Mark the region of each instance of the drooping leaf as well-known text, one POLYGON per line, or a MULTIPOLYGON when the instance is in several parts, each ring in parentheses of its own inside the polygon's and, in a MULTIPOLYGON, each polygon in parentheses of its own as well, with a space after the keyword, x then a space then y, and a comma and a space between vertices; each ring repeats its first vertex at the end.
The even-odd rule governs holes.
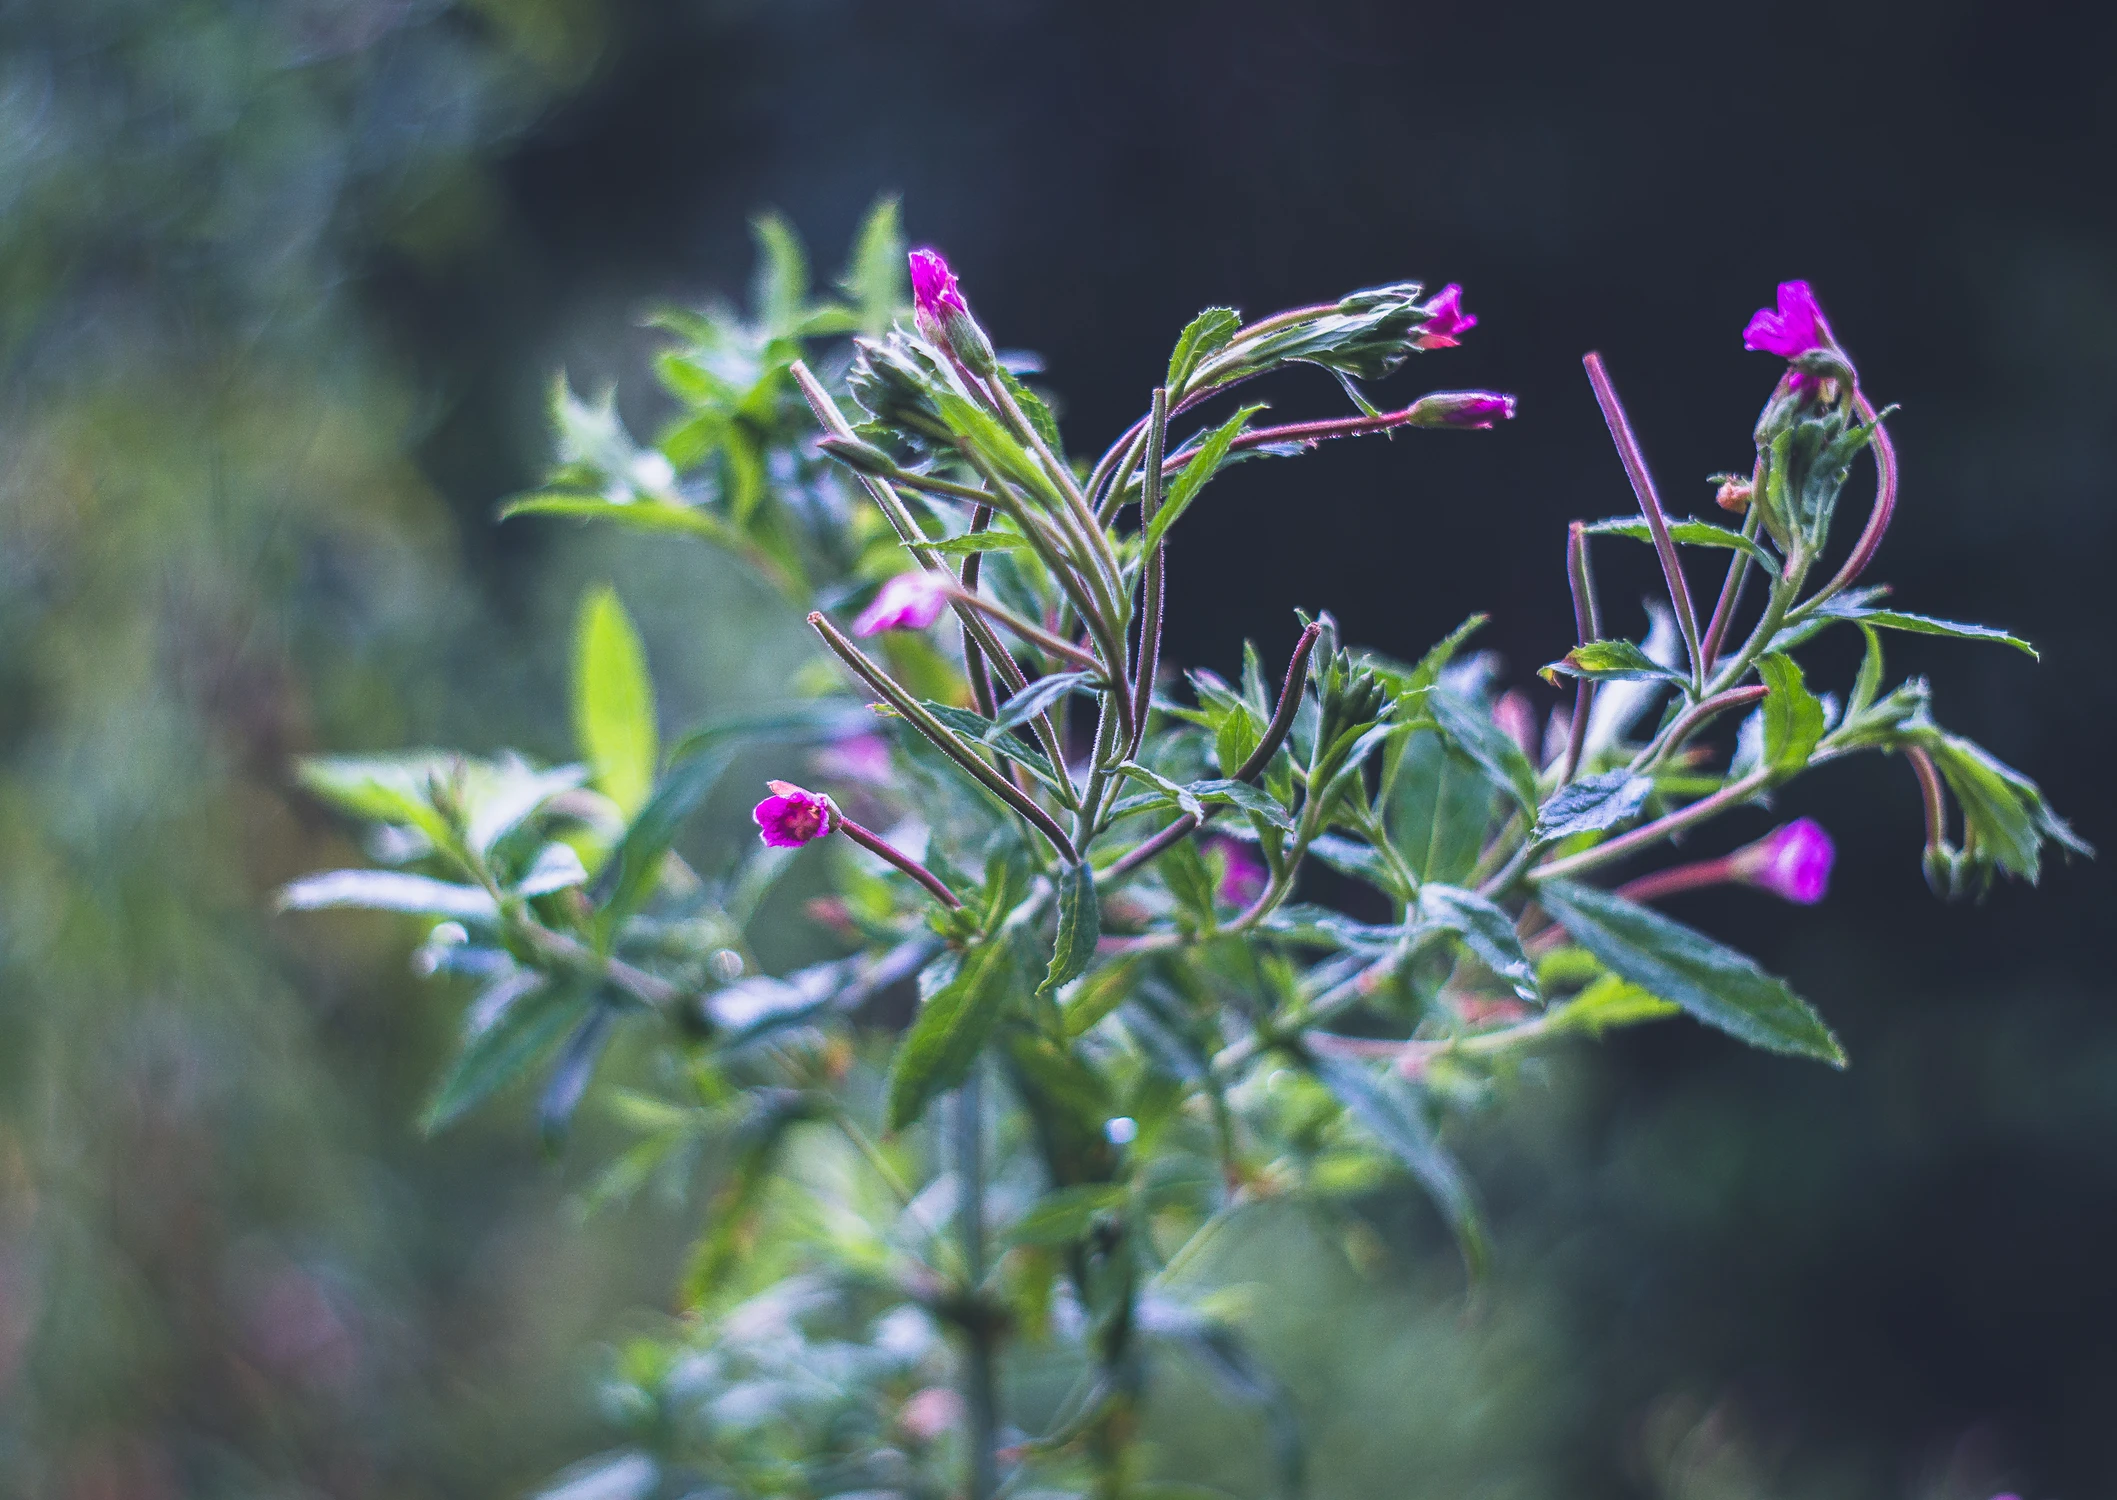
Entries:
MULTIPOLYGON (((2001 628, 1957 622, 1908 612, 1873 607, 1869 601, 1885 590, 1840 593, 1816 608, 1811 619, 1830 621, 1849 620, 1880 628, 1956 639, 1993 642, 2010 646, 2037 660, 2038 653, 2032 644, 2001 628)), ((1772 644, 1773 650, 1786 650, 1780 640, 1802 629, 1805 622, 1788 627, 1772 644)))
POLYGON ((491 1015, 483 1002, 473 1005, 470 1015, 483 1024, 468 1035, 421 1118, 422 1129, 430 1134, 440 1131, 525 1073, 535 1061, 584 1018, 590 1002, 576 987, 545 982, 522 991, 518 981, 510 979, 498 983, 516 985, 516 991, 491 1015))
POLYGON ((888 1083, 888 1120, 891 1129, 901 1129, 917 1120, 933 1097, 960 1084, 1019 983, 1010 944, 1003 937, 983 942, 963 960, 954 978, 926 1000, 893 1056, 888 1083))
POLYGON ((1000 705, 993 721, 997 729, 1010 729, 1027 723, 1072 692, 1087 690, 1097 679, 1095 674, 1084 671, 1052 673, 1037 679, 1000 705))
POLYGON ((1421 924, 1455 933, 1474 956, 1525 1000, 1539 1001, 1541 997, 1537 975, 1522 946, 1516 931, 1515 919, 1491 901, 1468 889, 1430 882, 1419 890, 1418 911, 1421 924))
POLYGON ((480 888, 403 872, 360 869, 349 869, 311 875, 289 883, 280 893, 278 907, 284 911, 357 908, 429 915, 472 921, 492 921, 498 914, 492 895, 480 888))
POLYGON ((1053 954, 1038 993, 1053 993, 1087 969, 1093 960, 1100 933, 1100 914, 1092 867, 1085 861, 1064 867, 1056 874, 1057 920, 1053 954))
POLYGON ((1144 533, 1143 548, 1149 552, 1163 541, 1171 528, 1225 461, 1231 444, 1262 406, 1244 406, 1206 437, 1168 486, 1161 505, 1144 533))
POLYGON ((1823 703, 1807 689, 1800 667, 1791 658, 1774 652, 1759 659, 1758 672, 1769 693, 1763 704, 1763 763, 1776 769, 1794 770, 1806 764, 1828 725, 1823 703))
POLYGON ((1578 945, 1588 950, 1613 973, 1682 1008, 1696 1018, 1757 1047, 1843 1065, 1846 1056, 1824 1022, 1783 981, 1765 972, 1747 957, 1678 922, 1605 890, 1555 879, 1538 886, 1538 899, 1578 945))
POLYGON ((2036 783, 1968 739, 1935 729, 1909 737, 1927 749, 1961 808, 1980 857, 2033 885, 2039 877, 2042 846, 2046 839, 2073 853, 2092 854, 2092 850, 2048 804, 2036 783))
POLYGON ((573 701, 576 742, 589 763, 594 784, 615 803, 628 820, 640 810, 651 791, 659 753, 653 689, 639 635, 614 590, 605 586, 592 589, 584 598, 576 624, 573 701))
MULTIPOLYGON (((1762 546, 1736 531, 1698 520, 1672 518, 1667 523, 1670 536, 1678 544, 1737 550, 1743 552, 1770 571, 1777 572, 1779 561, 1762 546)), ((1642 516, 1609 518, 1589 524, 1583 529, 1590 535, 1615 535, 1651 544, 1654 540, 1650 527, 1642 516)))
POLYGON ((1399 1079, 1378 1077, 1356 1060, 1318 1053, 1307 1062, 1314 1074, 1360 1124, 1373 1134, 1419 1181, 1451 1227, 1473 1283, 1482 1280, 1489 1258, 1482 1218, 1461 1167, 1439 1143, 1416 1098, 1399 1079))
POLYGON ((1182 392, 1190 376, 1200 362, 1225 346, 1241 325, 1241 316, 1234 308, 1212 307, 1204 310, 1185 327, 1172 352, 1166 382, 1172 398, 1182 392))
POLYGON ((1561 840, 1581 833, 1607 830, 1639 813, 1655 786, 1652 778, 1620 770, 1579 778, 1558 790, 1540 808, 1534 836, 1539 842, 1561 840))

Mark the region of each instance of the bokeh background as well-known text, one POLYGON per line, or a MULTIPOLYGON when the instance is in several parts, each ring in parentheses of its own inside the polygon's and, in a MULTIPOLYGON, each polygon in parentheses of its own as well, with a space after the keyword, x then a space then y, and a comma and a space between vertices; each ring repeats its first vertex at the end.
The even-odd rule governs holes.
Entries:
MULTIPOLYGON (((1518 391, 1522 417, 1502 432, 1354 444, 1225 478, 1173 562, 1174 657, 1227 669, 1246 634, 1282 653, 1295 606, 1333 608, 1353 639, 1409 655, 1477 608, 1518 676, 1568 641, 1562 523, 1630 505, 1577 361, 1604 351, 1678 509, 1706 504, 1705 473, 1747 466, 1747 429, 1776 367, 1739 349, 1739 327, 1780 278, 1812 278, 1875 394, 1902 403, 1903 505, 1878 567, 1906 606, 2018 628, 2044 656, 1894 642, 1893 667, 1935 672, 1940 716, 2036 774, 2088 839, 2109 846, 2117 507, 2117 11, 2050 0, 1810 7, 1030 0, 16 0, 0 18, 0 1492, 36 1497, 516 1495, 606 1440, 592 1394, 598 1346, 666 1300, 687 1218, 652 1205, 591 1218, 573 1207, 600 1148, 591 1128, 556 1162, 538 1154, 520 1100, 433 1142, 413 1130, 457 1003, 407 973, 402 924, 271 917, 277 882, 358 855, 339 826, 289 790, 289 755, 435 742, 563 755, 566 619, 585 581, 614 577, 642 619, 671 724, 768 690, 788 662, 786 610, 708 553, 490 517, 545 461, 544 393, 561 365, 652 425, 640 309, 740 291, 753 211, 783 210, 830 266, 877 191, 900 192, 912 236, 944 247, 1002 342, 1039 350, 1081 439, 1129 421, 1187 316, 1211 301, 1262 311, 1401 276, 1461 281, 1481 325, 1465 347, 1398 379, 1518 391)), ((1839 1027, 1856 1065, 1836 1076, 1677 1025, 1566 1054, 1465 1143, 1494 1207, 1501 1268, 1488 1306, 1468 1317, 1445 1238, 1411 1198, 1357 1245, 1267 1215, 1221 1271, 1269 1285, 1256 1325, 1310 1419, 1322 1495, 2093 1497, 2117 1488, 2117 1038, 2103 943, 2110 868, 2076 863, 1971 909, 1940 908, 1921 886, 1912 782, 1878 762, 1842 767, 1799 793, 1843 851, 1833 898, 1813 913, 1698 895, 1680 913, 1754 945, 1839 1027)), ((1155 1430, 1167 1469, 1262 1493, 1232 1422, 1185 1400, 1155 1430)), ((1604 562, 1606 598, 1645 594, 1645 550, 1604 562)))

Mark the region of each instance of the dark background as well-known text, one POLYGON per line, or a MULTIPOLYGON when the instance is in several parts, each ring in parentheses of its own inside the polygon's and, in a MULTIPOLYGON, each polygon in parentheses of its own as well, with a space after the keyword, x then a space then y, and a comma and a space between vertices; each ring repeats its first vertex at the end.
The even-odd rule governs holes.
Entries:
MULTIPOLYGON (((493 504, 542 469, 549 373, 618 383, 637 431, 652 427, 640 308, 741 290, 753 211, 786 212, 828 268, 876 191, 900 192, 913 241, 944 248, 999 342, 1041 352, 1075 448, 1097 448, 1138 412, 1186 318, 1215 301, 1258 314, 1384 280, 1460 281, 1480 326, 1375 393, 1490 385, 1522 398, 1504 430, 1339 444, 1295 465, 1246 465, 1214 487, 1173 552, 1172 657, 1229 670, 1244 636, 1282 660, 1296 607, 1333 609, 1351 639, 1410 656, 1476 609, 1517 683, 1570 642, 1562 527, 1632 505, 1577 361, 1604 351, 1674 510, 1710 509, 1706 473, 1748 466, 1750 424, 1779 367, 1738 338, 1777 280, 1810 278, 1876 399, 1901 403, 1902 503, 1875 570, 1907 608, 2013 627, 2044 652, 1893 639, 1891 671, 1932 673, 1938 717, 2035 775, 2088 841, 2109 846, 2117 384, 2117 10, 2056 3, 1812 7, 646 0, 252 6, 29 0, 0 25, 7 550, 0 591, 0 1486, 37 1496, 510 1493, 603 1440, 581 1392, 579 1351, 661 1296, 681 1223, 576 1229, 518 1117, 427 1144, 408 1130, 453 1020, 402 973, 406 928, 269 925, 273 884, 359 852, 284 789, 288 753, 438 742, 564 750, 556 687, 579 568, 612 567, 643 595, 665 708, 694 707, 733 668, 683 612, 770 612, 760 596, 561 529, 492 525, 493 504)), ((1383 1222, 1395 1302, 1356 1288, 1279 1343, 1321 1405, 1341 1363, 1358 1420, 1434 1434, 1541 1453, 1537 1495, 2090 1496, 2117 1492, 2117 1032, 2100 945, 2110 866, 2076 861, 1973 907, 1941 907, 1919 880, 1917 798, 1902 767, 1874 761, 1807 779, 1779 811, 1821 818, 1841 849, 1832 897, 1813 912, 1700 894, 1676 909, 1788 973, 1840 1031, 1855 1062, 1838 1075, 1677 1025, 1567 1053, 1465 1143, 1498 1222, 1496 1305, 1466 1324, 1444 1236, 1415 1202, 1383 1222), (1412 1307, 1502 1373, 1440 1400, 1417 1363, 1371 1361, 1362 1309, 1412 1307)), ((1597 558, 1617 626, 1655 582, 1646 551, 1612 539, 1597 558)), ((1269 391, 1280 416, 1336 414, 1343 399, 1320 377, 1269 391)))
MULTIPOLYGON (((2035 773, 2091 841, 2106 841, 2117 390, 2117 26, 2108 7, 2044 4, 1809 7, 1344 4, 1014 4, 788 5, 731 11, 649 9, 630 19, 598 81, 518 146, 503 173, 519 226, 507 275, 378 281, 374 295, 462 379, 463 404, 431 452, 470 517, 506 484, 481 472, 524 407, 525 382, 594 308, 739 281, 745 213, 774 203, 821 245, 839 244, 872 191, 900 191, 914 240, 943 247, 1000 340, 1042 352, 1077 444, 1098 446, 1134 415, 1185 318, 1216 300, 1259 312, 1398 277, 1461 281, 1481 324, 1461 350, 1415 362, 1390 390, 1487 384, 1520 394, 1521 419, 1499 433, 1343 444, 1295 467, 1252 466, 1225 480, 1175 556, 1172 654, 1227 669, 1244 635, 1282 652, 1294 605, 1332 608, 1353 638, 1410 655, 1476 608, 1517 674, 1559 652, 1571 627, 1560 565, 1565 520, 1627 511, 1630 499, 1577 362, 1589 347, 1607 355, 1673 506, 1705 507, 1707 472, 1747 466, 1747 430, 1777 368, 1739 348, 1741 324, 1781 278, 1812 279, 1877 399, 1902 403, 1903 501, 1877 568, 1906 606, 2015 627, 2043 648, 2040 666, 1999 650, 1898 645, 1891 667, 1935 673, 1939 715, 2035 773)), ((1811 1440, 1869 1439, 1906 1449, 1976 1427, 2050 1493, 2092 1494, 2116 1485, 2117 1039, 2096 935, 2112 889, 2105 867, 2073 865, 1968 910, 1938 906, 1921 885, 1912 782, 1879 762, 1814 777, 1790 809, 1824 818, 1843 850, 1834 900, 1814 915, 1694 898, 1691 914, 1760 944, 1842 1028, 1856 1064, 1842 1079, 1755 1057, 1687 1029, 1619 1045, 1589 1154, 1667 1153, 1706 1182, 1630 1195, 1607 1177, 1519 1186, 1521 1211, 1555 1242, 1593 1226, 1594 1251, 1553 1256, 1593 1310, 1586 1357, 1608 1367, 1612 1420, 1672 1368, 1796 1411, 1811 1440)), ((1645 593, 1651 573, 1605 543, 1605 596, 1645 593)), ((1323 380, 1274 392, 1281 412, 1336 410, 1323 380)))

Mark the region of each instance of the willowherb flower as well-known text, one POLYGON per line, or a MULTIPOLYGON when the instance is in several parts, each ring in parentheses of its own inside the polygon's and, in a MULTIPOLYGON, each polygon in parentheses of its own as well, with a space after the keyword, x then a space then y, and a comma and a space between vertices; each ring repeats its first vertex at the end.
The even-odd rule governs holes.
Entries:
POLYGON ((909 253, 909 264, 914 296, 914 320, 923 338, 938 348, 952 353, 972 374, 993 375, 998 361, 987 335, 970 313, 955 276, 939 252, 924 247, 909 253))
POLYGON ((756 805, 752 812, 763 843, 773 848, 798 848, 826 835, 832 830, 834 820, 833 809, 828 798, 788 782, 774 780, 767 783, 773 794, 756 805))
POLYGON ((1816 904, 1825 896, 1834 859, 1834 843, 1825 829, 1813 820, 1802 817, 1728 857, 1729 869, 1737 878, 1798 904, 1816 904))
POLYGON ((887 787, 893 780, 889 744, 878 734, 856 734, 820 749, 813 758, 816 768, 831 778, 887 787))
POLYGON ((1516 400, 1513 396, 1497 392, 1474 390, 1450 392, 1434 392, 1422 397, 1409 408, 1409 424, 1421 427, 1482 430, 1491 428, 1499 421, 1511 420, 1515 416, 1516 400))
POLYGON ((921 570, 896 575, 886 581, 873 600, 854 620, 854 634, 863 638, 892 629, 922 630, 931 626, 947 608, 950 596, 945 576, 936 571, 921 570))
POLYGON ((1803 279, 1778 284, 1776 307, 1756 310, 1743 332, 1744 349, 1774 354, 1788 361, 1815 350, 1836 350, 1836 342, 1810 284, 1803 279))
POLYGON ((1216 899, 1226 906, 1246 908, 1262 894, 1269 880, 1269 872, 1257 852, 1244 842, 1222 835, 1216 835, 1205 842, 1209 860, 1217 864, 1216 899))
POLYGON ((1462 289, 1459 284, 1449 283, 1424 307, 1428 319, 1413 342, 1424 351, 1458 346, 1460 335, 1476 325, 1478 318, 1463 311, 1461 305, 1462 289))

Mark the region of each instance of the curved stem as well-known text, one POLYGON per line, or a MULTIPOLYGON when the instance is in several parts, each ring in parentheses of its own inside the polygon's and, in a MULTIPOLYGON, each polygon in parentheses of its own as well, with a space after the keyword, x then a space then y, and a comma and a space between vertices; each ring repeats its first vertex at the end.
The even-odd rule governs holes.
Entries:
MULTIPOLYGON (((1747 553, 1738 549, 1734 554, 1715 609, 1701 645, 1706 673, 1712 672, 1723 639, 1731 623, 1747 580, 1751 559, 1747 553)), ((1760 528, 1761 510, 1753 499, 1741 530, 1743 537, 1753 540, 1760 528)), ((1752 494, 1762 486, 1762 462, 1760 458, 1753 472, 1752 494)))
MULTIPOLYGON (((1158 674, 1165 596, 1166 542, 1161 543, 1143 562, 1144 580, 1140 613, 1138 657, 1134 672, 1133 727, 1126 753, 1128 759, 1136 756, 1148 723, 1155 678, 1158 674)), ((1151 418, 1147 434, 1140 523, 1145 534, 1161 506, 1161 474, 1168 419, 1168 393, 1166 387, 1157 387, 1153 393, 1151 418)))
POLYGON ((1849 587, 1858 580, 1872 561, 1888 529, 1893 515, 1898 487, 1898 462, 1893 443, 1885 425, 1878 423, 1876 410, 1865 396, 1856 389, 1853 397, 1856 410, 1864 422, 1876 422, 1871 441, 1877 465, 1877 494, 1866 524, 1853 552, 1841 569, 1806 605, 1811 608, 1849 587))
POLYGON ((1632 831, 1570 857, 1555 860, 1527 871, 1527 879, 1533 882, 1572 876, 1627 856, 1742 803, 1769 787, 1774 775, 1768 767, 1728 785, 1713 794, 1632 831))
MULTIPOLYGON (((1584 523, 1575 521, 1568 527, 1567 570, 1575 617, 1577 640, 1581 645, 1600 638, 1599 605, 1594 587, 1584 523)), ((1560 787, 1569 783, 1578 772, 1597 684, 1585 675, 1577 682, 1575 707, 1559 781, 1560 787)))
POLYGON ((1702 683, 1705 669, 1700 650, 1700 632, 1695 609, 1676 547, 1668 531, 1666 519, 1641 448, 1599 354, 1591 351, 1582 361, 1654 541, 1689 656, 1693 681, 1702 683))
POLYGON ((835 827, 849 838, 912 878, 923 886, 949 909, 960 909, 963 903, 946 884, 923 866, 876 834, 838 812, 834 802, 835 827))

